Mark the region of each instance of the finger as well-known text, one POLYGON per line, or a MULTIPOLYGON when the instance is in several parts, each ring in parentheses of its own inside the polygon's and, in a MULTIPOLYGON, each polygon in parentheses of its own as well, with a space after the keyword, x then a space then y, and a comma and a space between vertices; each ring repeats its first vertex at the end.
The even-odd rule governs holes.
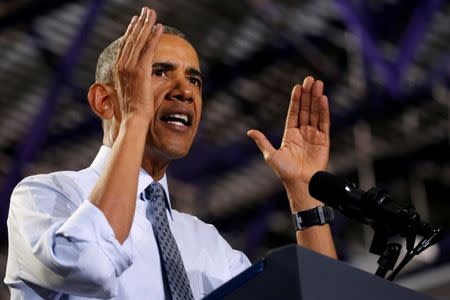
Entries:
POLYGON ((324 85, 322 81, 318 80, 316 80, 313 85, 312 90, 311 106, 310 119, 310 125, 315 128, 318 128, 319 120, 320 101, 323 94, 323 89, 324 85))
POLYGON ((289 103, 288 113, 286 119, 285 129, 292 128, 298 128, 299 124, 300 99, 302 90, 302 86, 300 84, 296 84, 298 85, 295 85, 291 93, 290 104, 289 103))
MULTIPOLYGON (((122 57, 123 49, 128 38, 131 33, 138 18, 137 16, 133 16, 129 25, 120 43, 119 49, 116 60, 117 62, 116 64, 121 61, 124 60, 122 57)), ((126 63, 127 58, 125 58, 125 61, 122 63, 126 63)))
POLYGON ((262 132, 252 129, 247 132, 247 136, 248 136, 253 139, 263 155, 265 160, 267 160, 275 150, 275 149, 262 132))
POLYGON ((159 43, 161 36, 163 32, 163 26, 162 24, 158 24, 154 26, 154 29, 149 37, 148 41, 147 42, 147 47, 142 57, 142 61, 143 65, 150 65, 151 68, 151 66, 156 47, 159 43))
POLYGON ((303 83, 302 94, 300 100, 299 126, 308 126, 310 121, 311 98, 312 86, 314 82, 314 78, 311 76, 307 76, 309 77, 306 77, 303 83))
POLYGON ((319 129, 320 131, 325 133, 325 134, 329 135, 330 127, 330 114, 328 100, 327 96, 323 95, 320 99, 319 104, 320 102, 319 109, 319 129))
POLYGON ((156 12, 153 10, 147 9, 146 14, 142 28, 137 37, 133 47, 132 52, 134 55, 130 56, 129 60, 129 64, 134 66, 146 50, 147 46, 148 40, 152 31, 152 29, 156 21, 156 12))
MULTIPOLYGON (((122 54, 123 60, 126 60, 126 65, 129 62, 131 57, 135 55, 137 55, 132 50, 136 41, 138 35, 144 23, 146 16, 147 9, 148 8, 144 7, 141 12, 141 14, 135 23, 129 35, 126 40, 124 45, 122 54)), ((138 56, 140 54, 138 53, 137 53, 138 56)))

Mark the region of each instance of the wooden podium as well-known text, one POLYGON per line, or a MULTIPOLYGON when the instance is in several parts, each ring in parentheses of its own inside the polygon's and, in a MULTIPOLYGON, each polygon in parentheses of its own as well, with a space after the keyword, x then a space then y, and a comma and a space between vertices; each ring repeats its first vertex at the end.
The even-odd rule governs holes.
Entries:
POLYGON ((295 245, 289 245, 270 252, 266 258, 258 262, 205 297, 204 300, 226 299, 230 300, 272 299, 321 300, 345 300, 430 300, 431 298, 361 270, 295 245))

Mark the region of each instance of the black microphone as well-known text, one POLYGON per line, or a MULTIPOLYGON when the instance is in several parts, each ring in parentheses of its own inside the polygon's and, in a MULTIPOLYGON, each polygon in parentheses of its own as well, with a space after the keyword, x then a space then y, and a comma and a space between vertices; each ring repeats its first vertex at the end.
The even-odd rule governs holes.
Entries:
POLYGON ((337 176, 324 171, 319 171, 314 174, 311 179, 308 186, 310 195, 333 207, 340 209, 348 204, 358 202, 361 197, 362 197, 363 191, 357 189, 355 185, 343 177, 337 176))
POLYGON ((373 204, 363 200, 367 197, 365 191, 358 189, 354 184, 343 177, 337 176, 327 172, 319 171, 312 176, 309 185, 309 193, 315 198, 340 211, 345 215, 366 224, 373 224, 375 220, 371 210, 373 204))
POLYGON ((397 260, 399 252, 399 245, 394 243, 389 243, 389 239, 397 235, 405 237, 407 253, 399 265, 390 275, 388 279, 392 281, 398 273, 414 256, 419 254, 432 245, 438 242, 442 237, 442 230, 420 220, 420 216, 411 205, 405 206, 401 206, 393 202, 389 194, 382 190, 375 187, 365 191, 359 189, 352 183, 346 179, 323 171, 319 171, 313 175, 308 186, 310 195, 330 206, 341 211, 344 215, 357 220, 363 223, 371 225, 374 230, 374 236, 369 251, 380 256, 379 262, 380 266, 376 274, 383 278, 387 270, 392 268, 397 260), (416 234, 423 236, 423 239, 415 246, 416 234), (395 253, 391 253, 391 250, 395 250, 395 253))
POLYGON ((438 229, 431 225, 420 220, 420 217, 413 207, 409 207, 401 206, 393 202, 389 194, 378 188, 371 188, 367 192, 357 188, 354 184, 343 177, 337 176, 323 171, 319 171, 312 176, 309 185, 309 192, 313 197, 342 212, 343 214, 360 222, 374 226, 378 225, 389 226, 390 230, 403 236, 407 236, 412 231, 424 237, 429 237, 435 233, 438 229))

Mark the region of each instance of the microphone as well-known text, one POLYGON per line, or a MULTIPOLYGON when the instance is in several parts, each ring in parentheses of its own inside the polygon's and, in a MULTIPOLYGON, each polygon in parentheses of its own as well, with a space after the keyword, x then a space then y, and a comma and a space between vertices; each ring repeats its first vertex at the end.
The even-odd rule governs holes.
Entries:
POLYGON ((317 199, 334 208, 340 210, 343 214, 355 219, 366 224, 370 224, 374 221, 371 218, 365 217, 363 211, 365 208, 362 202, 362 199, 364 195, 364 191, 357 189, 355 185, 343 177, 336 176, 332 174, 323 171, 319 171, 312 176, 308 186, 310 195, 317 199))
POLYGON ((393 202, 389 194, 378 188, 371 188, 367 192, 357 188, 354 184, 343 177, 337 176, 327 172, 319 171, 313 175, 308 186, 311 196, 340 211, 345 215, 360 222, 374 226, 388 226, 392 234, 398 233, 403 236, 408 236, 412 231, 424 237, 430 237, 440 230, 428 223, 421 221, 419 215, 414 208, 410 207, 401 206, 393 202))
POLYGON ((442 238, 442 233, 441 229, 420 220, 420 216, 412 206, 402 206, 393 202, 389 194, 381 189, 375 187, 365 191, 359 189, 351 182, 344 178, 320 170, 312 176, 308 186, 309 192, 311 196, 340 211, 347 216, 369 225, 374 229, 374 236, 369 251, 380 256, 378 269, 375 274, 383 278, 388 270, 394 267, 399 255, 401 246, 394 243, 388 243, 390 238, 398 235, 405 237, 407 253, 399 265, 389 276, 388 280, 393 280, 400 271, 414 256, 419 254, 442 238), (424 237, 415 247, 416 234, 424 237))

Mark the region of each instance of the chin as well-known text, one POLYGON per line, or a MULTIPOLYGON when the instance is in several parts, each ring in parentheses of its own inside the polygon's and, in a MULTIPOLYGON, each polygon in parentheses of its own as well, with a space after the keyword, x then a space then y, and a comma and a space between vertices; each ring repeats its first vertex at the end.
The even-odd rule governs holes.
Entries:
POLYGON ((155 157, 159 157, 166 160, 172 160, 179 159, 184 157, 188 154, 194 139, 195 133, 192 132, 192 128, 189 132, 180 132, 168 126, 157 126, 155 131, 151 131, 149 136, 147 138, 146 144, 147 144, 149 152, 153 153, 155 157))
POLYGON ((167 145, 161 145, 157 152, 159 153, 161 157, 163 157, 168 160, 174 160, 179 159, 185 157, 189 153, 190 147, 186 147, 186 145, 170 145, 165 144, 167 145))
POLYGON ((170 160, 173 160, 180 159, 186 156, 189 152, 189 150, 185 150, 187 151, 169 151, 165 152, 167 153, 170 160))

